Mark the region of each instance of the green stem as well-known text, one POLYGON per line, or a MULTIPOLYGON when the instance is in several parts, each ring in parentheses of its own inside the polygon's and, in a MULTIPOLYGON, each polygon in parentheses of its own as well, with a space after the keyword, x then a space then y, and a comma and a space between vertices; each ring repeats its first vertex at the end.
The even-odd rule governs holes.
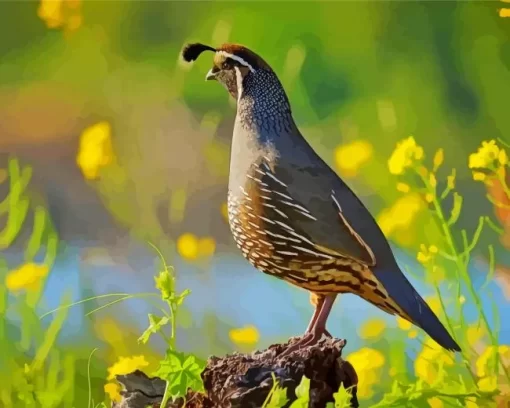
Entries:
POLYGON ((170 383, 167 381, 166 383, 165 390, 160 407, 162 408, 166 408, 170 399, 170 383))
MULTIPOLYGON (((460 280, 461 276, 468 289, 470 294, 473 299, 488 333, 493 346, 497 349, 497 340, 493 333, 489 324, 488 319, 481 304, 480 300, 468 273, 467 266, 463 261, 458 250, 453 238, 452 232, 447 224, 445 215, 435 193, 433 195, 434 198, 432 202, 442 227, 445 238, 450 249, 450 253, 455 257, 455 263, 457 267, 458 289, 460 289, 460 280)), ((498 355, 500 354, 496 352, 500 364, 504 371, 508 381, 510 382, 510 374, 498 355)), ((419 174, 425 185, 429 186, 428 180, 424 176, 419 173, 419 174)), ((463 321, 462 312, 462 308, 459 308, 461 322, 463 321)))
POLYGON ((173 303, 169 303, 171 315, 171 329, 170 346, 172 350, 175 350, 176 336, 176 315, 177 313, 176 308, 173 303))

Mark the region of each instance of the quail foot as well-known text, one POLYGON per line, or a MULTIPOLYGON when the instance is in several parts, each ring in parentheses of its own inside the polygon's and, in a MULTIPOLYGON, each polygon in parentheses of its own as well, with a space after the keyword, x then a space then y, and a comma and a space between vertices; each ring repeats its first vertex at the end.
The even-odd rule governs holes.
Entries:
POLYGON ((286 92, 273 69, 257 54, 244 46, 236 44, 224 44, 217 48, 196 43, 183 47, 182 56, 187 62, 194 61, 205 51, 213 52, 213 65, 205 79, 219 82, 238 103, 233 133, 228 192, 228 209, 229 221, 234 240, 245 258, 258 270, 310 291, 316 298, 316 308, 305 335, 285 352, 289 353, 300 347, 315 344, 326 332, 326 322, 338 294, 348 293, 357 295, 389 314, 400 316, 422 329, 441 346, 451 351, 461 351, 458 345, 428 305, 412 286, 399 267, 388 241, 371 214, 351 189, 312 148, 297 127, 286 92))

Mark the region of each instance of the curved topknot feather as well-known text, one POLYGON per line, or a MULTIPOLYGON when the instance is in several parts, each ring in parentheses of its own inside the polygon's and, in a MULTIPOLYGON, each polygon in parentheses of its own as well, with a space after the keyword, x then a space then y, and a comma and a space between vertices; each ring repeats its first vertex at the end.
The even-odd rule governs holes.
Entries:
POLYGON ((216 49, 210 46, 204 44, 198 43, 190 43, 192 44, 188 44, 183 48, 182 52, 182 56, 184 60, 188 62, 195 61, 203 51, 211 51, 216 52, 216 49))

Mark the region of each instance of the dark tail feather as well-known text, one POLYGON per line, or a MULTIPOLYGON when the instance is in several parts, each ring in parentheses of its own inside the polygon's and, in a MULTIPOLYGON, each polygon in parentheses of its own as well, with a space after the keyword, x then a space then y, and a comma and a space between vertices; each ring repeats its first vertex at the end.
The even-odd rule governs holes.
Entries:
POLYGON ((444 348, 451 351, 461 351, 459 346, 434 313, 423 299, 414 288, 397 266, 393 269, 386 269, 374 268, 373 273, 386 290, 391 299, 401 307, 413 321, 413 323, 421 328, 435 341, 444 348))

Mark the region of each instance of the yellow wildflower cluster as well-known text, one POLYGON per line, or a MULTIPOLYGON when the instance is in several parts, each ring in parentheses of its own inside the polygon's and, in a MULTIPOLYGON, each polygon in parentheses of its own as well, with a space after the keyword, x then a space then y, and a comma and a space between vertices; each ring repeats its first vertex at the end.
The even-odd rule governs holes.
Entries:
POLYGON ((446 351, 433 340, 428 337, 422 350, 417 357, 414 364, 416 375, 426 383, 431 384, 435 381, 442 367, 451 366, 454 364, 453 356, 446 351))
POLYGON ((487 174, 478 170, 487 170, 491 172, 495 172, 502 166, 506 166, 508 163, 508 157, 505 149, 498 146, 495 140, 488 141, 483 141, 482 144, 475 153, 470 154, 469 159, 469 168, 473 170, 473 179, 482 181, 486 179, 487 174))
POLYGON ((36 291, 38 290, 43 280, 47 275, 49 271, 49 267, 43 264, 27 263, 16 269, 14 269, 8 273, 5 283, 7 288, 12 292, 15 292, 23 290, 36 291))
POLYGON ((386 327, 386 322, 382 319, 369 319, 360 327, 359 334, 362 339, 378 339, 383 333, 386 327))
POLYGON ((348 177, 356 176, 359 170, 365 163, 369 161, 373 154, 373 146, 368 141, 362 140, 358 140, 347 144, 338 146, 335 151, 335 161, 337 168, 341 171, 343 176, 348 177))
POLYGON ((258 343, 260 337, 259 333, 257 329, 254 325, 249 325, 239 328, 234 328, 229 330, 229 337, 231 341, 237 345, 242 346, 252 346, 258 343))
POLYGON ((388 162, 388 165, 390 173, 395 175, 399 175, 403 174, 405 170, 423 159, 424 153, 423 148, 417 144, 413 136, 411 136, 398 143, 388 162))
POLYGON ((372 397, 374 393, 373 386, 380 382, 381 372, 385 362, 384 354, 374 349, 364 347, 348 355, 346 358, 354 367, 358 375, 358 386, 357 395, 361 398, 368 398, 372 397))
POLYGON ((111 134, 111 128, 109 122, 100 122, 84 130, 81 136, 79 150, 76 160, 78 166, 81 170, 85 178, 90 180, 97 179, 102 168, 114 162, 115 158, 111 134))
POLYGON ((418 213, 424 208, 424 204, 419 194, 411 193, 399 198, 391 207, 382 211, 378 218, 379 225, 386 236, 388 236, 395 232, 403 230, 408 230, 418 213))
MULTIPOLYGON (((136 370, 139 370, 143 368, 148 366, 149 364, 143 355, 128 357, 120 357, 118 361, 109 368, 108 369, 109 374, 107 379, 110 381, 114 380, 117 375, 121 375, 128 374, 136 370)), ((109 396, 112 401, 119 401, 121 396, 120 395, 120 386, 114 382, 110 382, 104 385, 104 390, 109 396)))
POLYGON ((442 307, 440 299, 436 296, 430 296, 425 298, 425 300, 428 305, 431 309, 436 315, 440 314, 442 310, 442 307))
POLYGON ((185 233, 178 238, 177 243, 177 249, 181 257, 185 259, 190 261, 195 260, 202 257, 209 257, 213 255, 216 248, 216 244, 214 238, 210 237, 205 237, 199 238, 193 234, 189 233, 185 233))
POLYGON ((433 159, 433 171, 436 172, 442 164, 444 161, 444 150, 441 148, 439 148, 436 152, 433 159))
POLYGON ((42 19, 46 24, 47 27, 51 29, 58 28, 63 28, 68 32, 75 31, 80 27, 82 22, 81 7, 81 0, 41 0, 37 11, 38 17, 42 19))
POLYGON ((417 337, 418 336, 418 332, 417 331, 414 327, 409 321, 398 316, 397 319, 396 317, 398 327, 402 330, 406 332, 407 332, 407 336, 412 339, 417 337))
POLYGON ((427 247, 423 244, 420 245, 420 250, 417 255, 417 259, 420 263, 425 264, 426 264, 433 260, 437 253, 438 253, 438 249, 435 245, 431 245, 427 247))
POLYGON ((482 340, 486 337, 486 332, 482 325, 475 323, 477 324, 472 324, 468 326, 466 334, 466 337, 469 344, 472 348, 476 349, 482 344, 482 340))
MULTIPOLYGON (((478 383, 479 388, 484 391, 493 391, 498 389, 498 376, 492 373, 496 370, 491 369, 490 365, 494 360, 496 353, 499 354, 499 358, 504 366, 510 368, 510 345, 501 345, 497 347, 493 346, 487 347, 485 351, 480 355, 476 362, 476 373, 479 378, 478 383)), ((498 364, 500 374, 503 374, 503 369, 498 364)))

